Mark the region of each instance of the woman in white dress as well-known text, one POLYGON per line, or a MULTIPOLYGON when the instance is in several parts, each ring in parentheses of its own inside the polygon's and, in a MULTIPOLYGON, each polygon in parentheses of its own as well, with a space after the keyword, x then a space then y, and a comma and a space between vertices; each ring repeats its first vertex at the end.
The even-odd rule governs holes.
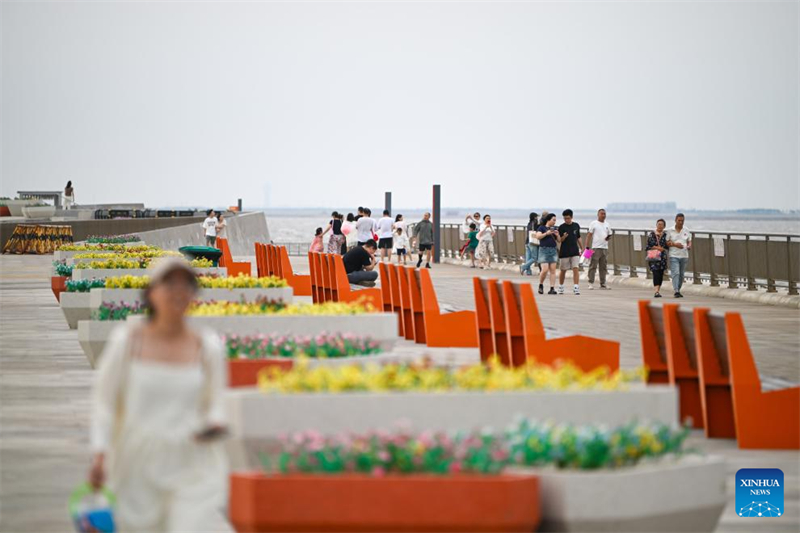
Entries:
POLYGON ((197 292, 197 280, 192 272, 182 260, 164 260, 154 268, 144 299, 151 312, 145 323, 120 326, 114 333, 102 355, 94 386, 91 437, 93 459, 89 477, 94 488, 106 485, 117 495, 116 520, 120 532, 192 532, 218 530, 223 522, 220 511, 226 503, 227 464, 221 440, 225 433, 223 393, 227 378, 221 343, 214 333, 192 331, 183 315, 197 292))
POLYGON ((74 189, 71 180, 67 182, 64 192, 64 208, 68 210, 73 207, 75 202, 74 189))

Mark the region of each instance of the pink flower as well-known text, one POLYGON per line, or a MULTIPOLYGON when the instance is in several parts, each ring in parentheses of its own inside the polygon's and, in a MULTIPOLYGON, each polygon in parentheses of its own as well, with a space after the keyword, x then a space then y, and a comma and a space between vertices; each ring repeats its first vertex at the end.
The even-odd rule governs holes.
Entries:
POLYGON ((385 469, 382 467, 376 466, 378 467, 374 467, 372 471, 372 475, 376 477, 383 477, 386 473, 385 469))
POLYGON ((450 473, 457 474, 455 473, 460 473, 462 470, 462 464, 459 462, 454 462, 450 464, 449 469, 450 473))

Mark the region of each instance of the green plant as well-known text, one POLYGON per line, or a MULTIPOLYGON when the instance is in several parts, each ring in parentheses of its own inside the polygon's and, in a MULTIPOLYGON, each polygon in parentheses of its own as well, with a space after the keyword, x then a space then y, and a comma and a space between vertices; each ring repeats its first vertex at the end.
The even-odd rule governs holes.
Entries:
POLYGON ((71 277, 72 275, 73 267, 62 262, 54 262, 55 272, 57 276, 71 277))
POLYGON ((105 279, 91 278, 93 279, 69 280, 66 283, 66 292, 88 292, 94 288, 105 288, 106 284, 105 279))
POLYGON ((280 334, 261 334, 250 336, 229 335, 222 338, 227 350, 228 358, 233 359, 257 359, 273 357, 289 357, 304 356, 318 358, 335 358, 361 356, 376 354, 382 352, 381 343, 368 337, 363 337, 347 333, 324 333, 314 336, 303 336, 280 334))
POLYGON ((93 320, 106 321, 115 321, 124 320, 129 316, 142 314, 146 314, 146 307, 142 304, 138 302, 134 304, 128 304, 124 302, 118 303, 103 303, 93 314, 93 320))

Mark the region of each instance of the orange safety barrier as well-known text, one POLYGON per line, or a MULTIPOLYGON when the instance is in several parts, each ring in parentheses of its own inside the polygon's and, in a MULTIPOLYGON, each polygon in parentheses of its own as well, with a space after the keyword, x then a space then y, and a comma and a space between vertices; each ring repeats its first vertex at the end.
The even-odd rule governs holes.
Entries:
POLYGON ((482 362, 486 362, 496 353, 491 322, 489 294, 489 286, 498 282, 495 280, 485 279, 473 277, 473 286, 476 309, 476 319, 480 357, 482 362))
POLYGON ((680 420, 684 424, 691 420, 691 426, 695 428, 703 428, 703 418, 696 350, 694 337, 693 316, 691 310, 681 310, 677 304, 663 304, 663 323, 670 384, 677 387, 679 392, 679 402, 680 420))
POLYGON ((427 345, 431 347, 478 347, 478 338, 476 312, 467 310, 445 313, 441 313, 429 269, 414 270, 415 280, 420 290, 420 297, 427 345))
MULTIPOLYGON (((388 280, 391 291, 391 297, 392 309, 398 316, 398 333, 400 337, 406 337, 406 330, 405 319, 403 309, 403 305, 401 297, 401 290, 398 272, 396 266, 390 263, 386 266, 388 274, 388 280)), ((409 327, 413 328, 413 323, 409 327)))
POLYGON ((651 305, 649 300, 639 300, 639 319, 642 350, 642 357, 643 365, 648 369, 647 384, 664 384, 669 383, 669 370, 667 360, 663 323, 662 307, 651 305))
POLYGON ((702 412, 706 438, 736 438, 736 427, 734 419, 727 351, 727 345, 724 324, 717 323, 716 331, 712 329, 709 319, 710 309, 696 308, 693 311, 696 349, 698 357, 699 383, 702 412))
POLYGON ((330 278, 336 290, 338 301, 345 302, 352 302, 361 301, 371 304, 376 312, 381 312, 383 309, 383 304, 381 290, 377 288, 366 288, 352 291, 345 269, 342 256, 338 254, 323 254, 328 256, 332 271, 330 274, 330 278))
POLYGON ((405 339, 414 341, 416 337, 414 318, 413 313, 411 299, 407 269, 399 265, 395 267, 399 282, 398 286, 401 294, 400 298, 402 303, 403 319, 405 331, 405 339))
POLYGON ((380 286, 383 303, 383 311, 389 313, 393 312, 391 289, 391 284, 388 273, 388 268, 385 262, 381 261, 378 264, 379 268, 380 286))
POLYGON ((231 277, 242 275, 251 276, 251 262, 234 262, 230 250, 227 239, 223 238, 219 238, 215 241, 222 253, 219 263, 222 267, 226 268, 227 275, 231 277))

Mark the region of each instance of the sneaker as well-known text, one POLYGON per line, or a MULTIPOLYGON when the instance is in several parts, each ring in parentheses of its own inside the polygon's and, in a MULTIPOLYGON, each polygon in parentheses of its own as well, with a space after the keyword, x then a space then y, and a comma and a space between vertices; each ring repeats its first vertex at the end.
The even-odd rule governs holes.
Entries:
POLYGON ((654 295, 654 298, 662 298, 662 295, 660 293, 656 292, 654 295))
POLYGON ((365 280, 357 283, 358 285, 366 287, 374 287, 376 286, 376 282, 374 281, 365 280))
POLYGON ((574 296, 575 295, 580 295, 580 290, 578 285, 575 285, 573 289, 574 296))
POLYGON ((420 268, 421 264, 422 264, 422 260, 420 259, 416 264, 416 268, 420 268))
POLYGON ((426 266, 424 266, 428 269, 431 269, 431 267, 430 263, 426 263, 426 266))
POLYGON ((675 296, 677 298, 682 298, 685 297, 681 294, 683 293, 677 292, 675 296))
POLYGON ((523 265, 520 265, 519 269, 520 271, 520 276, 525 275, 525 272, 523 268, 523 265))
POLYGON ((548 292, 549 295, 554 295, 558 294, 555 290, 555 289, 551 287, 548 292))
POLYGON ((610 288, 608 286, 604 285, 600 285, 600 289, 603 290, 610 290, 610 288))
POLYGON ((538 293, 540 294, 544 294, 544 288, 543 284, 540 284, 538 289, 538 293))
POLYGON ((589 285, 588 283, 588 289, 590 290, 594 290, 594 286, 591 282, 589 285))
POLYGON ((563 295, 564 293, 564 287, 563 285, 559 285, 558 288, 558 292, 556 292, 560 295, 563 295))

